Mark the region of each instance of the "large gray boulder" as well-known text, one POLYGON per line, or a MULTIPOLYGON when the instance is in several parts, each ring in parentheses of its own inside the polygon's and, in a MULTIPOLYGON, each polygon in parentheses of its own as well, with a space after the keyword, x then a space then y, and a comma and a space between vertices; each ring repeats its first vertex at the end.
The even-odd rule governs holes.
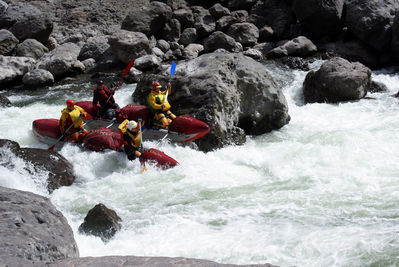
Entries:
POLYGON ((74 239, 72 229, 68 224, 66 219, 51 203, 47 198, 32 193, 1 187, 0 188, 0 228, 0 261, 3 266, 32 266, 36 262, 42 262, 44 267, 44 262, 53 263, 63 259, 70 258, 79 257, 77 245, 74 239))
POLYGON ((66 43, 57 47, 53 50, 47 54, 42 57, 38 68, 47 70, 52 73, 55 78, 62 77, 68 73, 73 71, 74 64, 76 63, 80 51, 80 47, 73 43, 66 43))
POLYGON ((0 56, 0 84, 3 83, 11 82, 22 78, 24 74, 28 72, 33 69, 34 69, 36 62, 33 58, 27 57, 16 57, 4 56, 0 56))
POLYGON ((165 24, 169 22, 172 17, 172 10, 169 6, 164 3, 156 1, 135 8, 131 8, 130 11, 123 21, 121 26, 121 30, 122 29, 134 32, 140 32, 146 34, 147 36, 156 35, 162 30, 165 24))
POLYGON ((348 0, 345 2, 346 10, 345 22, 349 30, 358 38, 362 41, 380 51, 383 51, 390 47, 392 35, 392 25, 396 14, 399 9, 399 2, 396 0, 370 0, 366 1, 362 0, 348 0))
POLYGON ((8 8, 8 4, 5 2, 1 0, 0 1, 0 14, 3 14, 6 10, 8 8))
POLYGON ((38 41, 34 39, 27 39, 21 43, 17 45, 16 54, 17 56, 22 57, 31 57, 35 59, 40 59, 43 55, 49 51, 48 48, 38 41))
POLYGON ((224 7, 219 3, 216 3, 216 4, 212 6, 209 10, 209 11, 214 18, 218 19, 224 16, 226 16, 230 15, 230 12, 228 8, 224 7))
POLYGON ((342 28, 342 24, 341 20, 344 6, 344 0, 294 0, 293 5, 293 9, 303 28, 313 36, 317 38, 330 35, 335 35, 340 32, 342 28))
POLYGON ((227 31, 230 25, 237 23, 243 23, 247 21, 248 17, 248 12, 245 10, 236 10, 238 11, 234 11, 229 15, 224 16, 220 18, 216 21, 216 30, 225 32, 226 31, 227 31))
POLYGON ((29 87, 36 87, 48 85, 52 85, 54 82, 54 77, 49 71, 42 69, 35 69, 31 71, 30 71, 24 75, 22 80, 23 84, 29 87))
POLYGON ((28 38, 35 39, 43 43, 48 39, 53 29, 53 23, 47 15, 42 13, 39 9, 28 3, 15 1, 9 5, 6 11, 0 14, 0 28, 4 28, 7 29, 14 34, 17 39, 21 42, 28 38))
MULTIPOLYGON (((75 180, 75 176, 73 170, 73 166, 61 155, 53 150, 49 150, 33 148, 21 148, 17 142, 4 139, 0 139, 0 147, 7 150, 7 153, 11 153, 25 161, 28 164, 25 169, 31 174, 33 175, 38 172, 48 172, 47 183, 47 190, 50 192, 63 186, 70 186, 75 180)), ((10 157, 10 160, 6 160, 1 163, 5 166, 14 167, 15 164, 10 157)))
POLYGON ((135 59, 148 54, 151 54, 151 50, 149 41, 145 34, 138 32, 134 32, 123 30, 119 30, 114 33, 108 40, 109 43, 113 52, 117 58, 119 60, 125 64, 128 64, 130 60, 135 60, 135 59))
POLYGON ((179 42, 184 45, 186 46, 196 41, 197 37, 198 37, 197 32, 195 28, 186 28, 182 33, 180 37, 180 38, 179 42))
MULTIPOLYGON (((289 122, 288 107, 281 89, 274 80, 265 66, 251 58, 245 56, 241 53, 233 54, 225 52, 214 52, 216 53, 205 54, 195 59, 182 62, 178 65, 172 81, 172 92, 169 97, 174 114, 188 114, 207 123, 211 129, 210 133, 196 142, 201 150, 207 151, 222 147, 228 144, 244 144, 247 134, 259 135, 280 128, 289 122)), ((145 104, 149 86, 152 80, 157 79, 162 81, 162 77, 150 75, 145 77, 139 82, 132 98, 139 103, 145 104)), ((163 79, 166 83, 168 76, 166 72, 163 79)))
POLYGON ((357 100, 362 98, 365 96, 371 85, 371 70, 359 62, 352 63, 342 58, 336 57, 324 62, 319 70, 309 72, 306 77, 303 86, 304 99, 306 103, 323 102, 334 103, 344 101, 357 100))
POLYGON ((1 29, 0 32, 0 55, 4 55, 6 56, 11 54, 17 45, 18 45, 19 41, 10 31, 3 29, 1 29))

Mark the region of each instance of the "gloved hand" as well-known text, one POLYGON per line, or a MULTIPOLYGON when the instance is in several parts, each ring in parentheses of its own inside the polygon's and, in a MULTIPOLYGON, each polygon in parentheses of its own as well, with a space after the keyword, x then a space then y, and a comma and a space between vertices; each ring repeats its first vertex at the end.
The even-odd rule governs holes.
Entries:
POLYGON ((114 95, 115 94, 115 90, 111 90, 111 95, 114 95))
POLYGON ((84 113, 80 113, 80 117, 85 117, 85 114, 84 113))

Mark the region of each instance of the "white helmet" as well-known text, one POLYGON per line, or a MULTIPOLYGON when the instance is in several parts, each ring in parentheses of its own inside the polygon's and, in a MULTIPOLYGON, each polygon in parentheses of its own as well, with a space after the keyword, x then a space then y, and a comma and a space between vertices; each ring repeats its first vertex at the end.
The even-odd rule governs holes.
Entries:
POLYGON ((138 125, 136 121, 132 120, 128 122, 127 127, 130 131, 134 131, 137 127, 137 125, 138 125))

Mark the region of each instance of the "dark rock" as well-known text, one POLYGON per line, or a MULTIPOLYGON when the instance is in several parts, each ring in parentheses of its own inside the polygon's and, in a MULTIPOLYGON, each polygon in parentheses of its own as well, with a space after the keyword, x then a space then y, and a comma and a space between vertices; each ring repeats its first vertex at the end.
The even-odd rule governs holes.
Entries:
POLYGON ((274 40, 274 32, 272 28, 270 26, 266 25, 259 30, 259 37, 258 41, 261 42, 269 42, 274 40))
POLYGON ((49 71, 42 69, 36 69, 29 72, 28 72, 24 75, 22 80, 23 84, 29 87, 36 87, 55 84, 54 83, 54 77, 49 71))
POLYGON ((140 81, 141 77, 143 72, 140 71, 134 67, 132 67, 127 75, 125 76, 124 81, 127 83, 136 83, 140 81))
POLYGON ((370 88, 369 86, 368 92, 375 93, 379 93, 388 91, 388 90, 387 86, 383 83, 374 81, 371 81, 370 88))
POLYGON ((349 41, 345 42, 343 41, 339 41, 332 43, 328 43, 321 45, 320 49, 346 59, 352 62, 358 61, 367 66, 371 68, 376 68, 381 67, 382 63, 381 59, 381 55, 375 50, 368 46, 363 43, 353 40, 355 41, 349 41))
POLYGON ((121 229, 121 218, 117 215, 115 211, 108 208, 104 205, 100 203, 90 210, 85 218, 83 223, 79 227, 79 231, 88 234, 100 237, 104 242, 105 242, 112 238, 115 234, 115 233, 121 229))
POLYGON ((393 25, 392 26, 392 50, 395 54, 397 59, 399 59, 399 11, 398 14, 395 16, 393 25))
POLYGON ((261 55, 266 56, 268 52, 272 50, 275 46, 274 43, 268 42, 264 43, 260 43, 260 44, 254 46, 253 48, 258 50, 263 54, 261 55))
MULTIPOLYGON (((9 99, 6 97, 2 95, 0 95, 0 107, 8 107, 12 106, 12 105, 9 99)), ((2 146, 1 144, 0 146, 2 146)))
POLYGON ((217 31, 213 33, 204 41, 204 46, 205 52, 212 52, 220 48, 222 48, 228 51, 234 52, 238 52, 237 49, 236 41, 231 37, 224 33, 220 31, 217 31))
POLYGON ((230 12, 228 8, 222 6, 221 4, 217 3, 216 4, 212 6, 209 10, 210 14, 216 19, 218 19, 224 16, 226 16, 230 15, 230 12))
POLYGON ((314 37, 319 38, 330 35, 335 35, 340 32, 342 28, 342 24, 341 20, 344 4, 344 0, 294 0, 293 5, 293 9, 296 15, 304 29, 314 37))
POLYGON ((156 46, 157 47, 161 49, 164 53, 168 51, 170 49, 170 45, 167 41, 160 39, 162 40, 158 40, 156 46))
POLYGON ((49 39, 42 43, 48 48, 49 52, 50 51, 54 50, 57 46, 58 45, 57 40, 53 37, 49 36, 51 37, 47 38, 49 39))
POLYGON ((168 6, 169 6, 173 9, 172 10, 184 9, 188 9, 189 7, 188 3, 184 0, 168 0, 166 1, 160 1, 162 2, 166 2, 168 6))
POLYGON ((88 73, 95 69, 97 66, 95 59, 91 58, 87 58, 89 59, 86 59, 80 62, 84 65, 85 73, 88 73))
POLYGON ((26 40, 22 42, 23 43, 17 45, 16 54, 17 56, 22 57, 31 57, 37 60, 41 58, 45 53, 49 52, 48 48, 38 41, 34 39, 26 39, 26 40))
POLYGON ((196 28, 198 36, 202 38, 209 36, 211 33, 215 31, 216 27, 216 23, 214 18, 210 13, 209 11, 201 7, 196 6, 198 7, 193 7, 194 17, 194 22, 195 20, 194 27, 196 28))
POLYGON ((151 49, 149 43, 149 41, 145 34, 138 32, 132 32, 124 30, 119 30, 112 35, 108 40, 112 50, 117 59, 127 65, 129 61, 134 60, 137 58, 151 53, 151 49))
POLYGON ((248 16, 248 12, 244 10, 237 10, 239 11, 234 11, 228 16, 224 16, 216 21, 216 30, 226 32, 230 25, 237 23, 243 23, 247 21, 248 16))
POLYGON ((280 59, 279 60, 281 63, 285 65, 291 69, 298 69, 304 71, 309 71, 310 69, 308 64, 303 58, 297 57, 292 57, 288 56, 290 57, 283 57, 280 59))
POLYGON ((0 55, 6 55, 4 56, 10 55, 16 47, 19 42, 17 38, 9 31, 4 29, 1 29, 0 32, 0 55))
POLYGON ((165 26, 162 32, 161 37, 166 40, 169 41, 177 41, 180 39, 181 31, 181 26, 180 22, 176 19, 171 19, 165 26))
POLYGON ((243 9, 250 10, 253 5, 258 1, 256 0, 230 0, 232 1, 228 1, 228 8, 232 10, 236 10, 243 9))
POLYGON ((0 15, 0 28, 5 28, 14 34, 17 39, 21 42, 27 39, 35 39, 43 43, 47 40, 51 33, 53 28, 53 22, 44 14, 38 9, 32 5, 27 3, 21 2, 16 2, 9 5, 6 11, 0 15))
POLYGON ((283 44, 275 48, 268 52, 266 56, 269 58, 276 58, 284 56, 293 56, 306 57, 311 55, 316 52, 317 52, 317 48, 312 42, 312 41, 307 38, 303 36, 298 37, 286 42, 283 44))
POLYGON ((261 28, 266 25, 271 26, 277 38, 291 38, 290 33, 290 25, 296 22, 296 20, 290 5, 289 5, 287 1, 275 0, 267 0, 263 1, 259 1, 252 7, 248 21, 254 24, 259 28, 261 28))
POLYGON ((159 58, 162 58, 164 54, 164 53, 160 48, 156 47, 155 47, 153 48, 152 49, 152 54, 159 58))
MULTIPOLYGON (((74 182, 75 178, 72 165, 62 156, 58 153, 54 151, 50 150, 39 149, 33 148, 19 148, 18 143, 8 140, 4 140, 0 139, 0 147, 8 147, 14 155, 22 159, 26 162, 30 163, 33 168, 26 168, 26 170, 33 175, 38 172, 48 172, 47 187, 50 193, 54 190, 62 186, 69 186, 74 182)), ((12 167, 14 163, 10 162, 4 162, 3 165, 5 166, 12 167)))
POLYGON ((232 37, 238 42, 239 42, 244 46, 253 46, 257 41, 259 37, 259 31, 257 27, 254 24, 250 23, 237 23, 230 26, 228 31, 227 34, 232 37))
POLYGON ((93 37, 89 38, 80 51, 78 58, 80 60, 84 60, 90 58, 92 58, 96 60, 96 61, 100 61, 106 52, 110 47, 108 43, 108 36, 95 36, 97 37, 93 37))
POLYGON ((323 102, 333 103, 338 102, 362 99, 366 94, 370 87, 371 81, 371 70, 359 62, 352 63, 342 58, 338 58, 333 58, 324 63, 318 71, 312 71, 307 74, 303 87, 304 98, 306 103, 323 102))
POLYGON ((123 21, 120 29, 136 32, 140 32, 146 34, 147 36, 156 35, 162 30, 164 26, 172 17, 172 9, 167 5, 158 1, 154 1, 149 4, 141 6, 141 7, 136 9, 132 9, 123 21))
POLYGON ((5 266, 36 266, 32 263, 39 262, 43 262, 53 263, 68 258, 79 257, 78 249, 74 239, 72 230, 68 224, 66 219, 53 205, 47 198, 32 193, 1 187, 0 188, 0 227, 0 240, 2 240, 0 252, 0 261, 5 266))
POLYGON ((190 44, 195 42, 196 41, 198 36, 195 28, 186 28, 183 32, 180 38, 179 42, 184 45, 186 46, 190 44))
MULTIPOLYGON (((230 144, 243 144, 247 134, 262 134, 282 127, 289 122, 288 108, 282 91, 270 75, 266 67, 260 63, 240 53, 234 54, 223 52, 205 54, 195 59, 182 62, 178 64, 175 75, 172 80, 173 87, 169 100, 175 114, 188 114, 207 123, 211 129, 210 133, 196 142, 202 151, 209 151, 230 144)), ((134 101, 145 105, 148 89, 152 80, 168 81, 167 71, 163 76, 147 75, 138 84, 133 95, 134 101)))
POLYGON ((173 13, 173 17, 179 20, 181 24, 182 28, 182 29, 189 28, 194 26, 194 16, 192 10, 187 8, 188 9, 179 9, 174 11, 173 13))
POLYGON ((346 10, 345 22, 349 30, 362 41, 380 51, 383 51, 390 47, 392 35, 392 25, 396 14, 399 9, 399 2, 396 0, 371 0, 367 1, 359 0, 348 0, 345 2, 346 10))

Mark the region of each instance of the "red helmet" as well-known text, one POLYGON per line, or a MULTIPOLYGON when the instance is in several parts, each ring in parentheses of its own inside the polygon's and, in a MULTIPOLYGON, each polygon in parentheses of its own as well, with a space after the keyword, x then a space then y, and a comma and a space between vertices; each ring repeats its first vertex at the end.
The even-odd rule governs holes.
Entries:
POLYGON ((67 107, 70 108, 74 107, 76 104, 74 100, 67 100, 66 103, 67 107))
POLYGON ((160 89, 162 87, 160 83, 155 81, 153 82, 152 83, 152 89, 160 89))

